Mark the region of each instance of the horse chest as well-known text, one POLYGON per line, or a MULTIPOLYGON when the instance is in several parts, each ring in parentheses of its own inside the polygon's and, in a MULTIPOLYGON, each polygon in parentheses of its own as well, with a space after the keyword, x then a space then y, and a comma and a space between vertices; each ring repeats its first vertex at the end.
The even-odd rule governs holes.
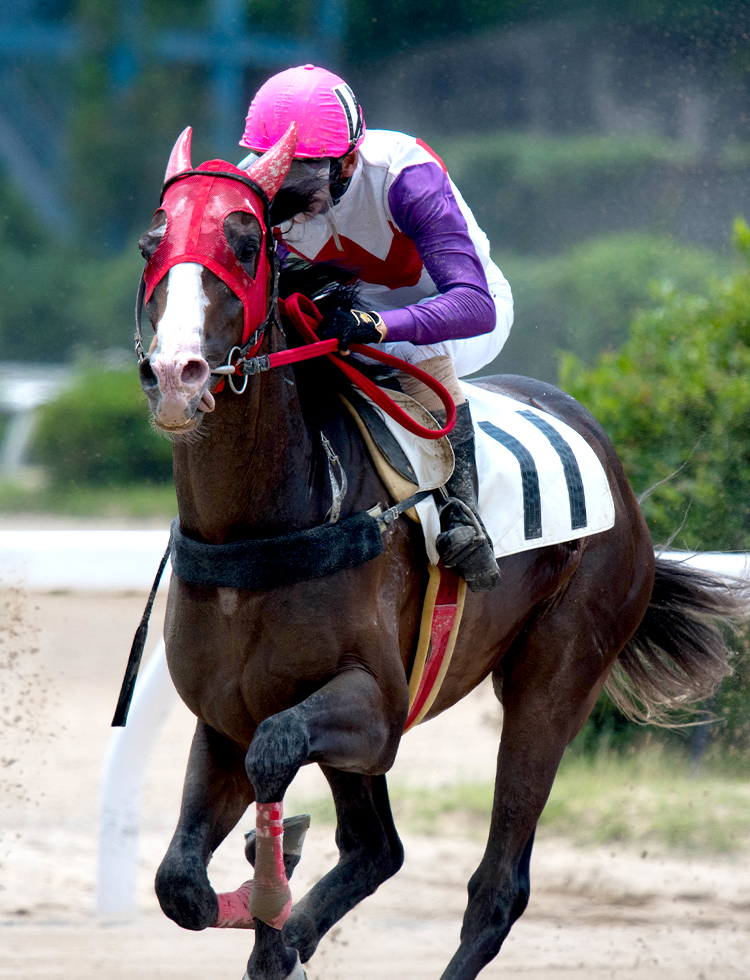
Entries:
POLYGON ((218 604, 220 613, 226 617, 231 617, 237 612, 239 605, 239 599, 238 590, 233 588, 223 587, 217 590, 218 594, 218 604))

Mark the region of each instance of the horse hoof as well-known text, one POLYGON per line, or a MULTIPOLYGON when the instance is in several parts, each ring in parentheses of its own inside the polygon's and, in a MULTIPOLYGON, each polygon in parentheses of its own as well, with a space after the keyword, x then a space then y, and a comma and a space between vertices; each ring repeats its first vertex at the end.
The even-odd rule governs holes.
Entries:
MULTIPOLYGON (((303 968, 298 955, 296 962, 290 973, 282 980, 307 980, 307 974, 303 968)), ((251 980, 248 973, 246 972, 242 980, 251 980)))

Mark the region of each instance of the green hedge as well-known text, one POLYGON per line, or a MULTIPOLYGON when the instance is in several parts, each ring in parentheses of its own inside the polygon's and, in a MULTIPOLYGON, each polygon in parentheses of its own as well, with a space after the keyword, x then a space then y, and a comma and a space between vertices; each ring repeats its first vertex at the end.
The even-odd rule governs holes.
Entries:
POLYGON ((120 255, 91 254, 70 242, 63 244, 50 240, 49 234, 39 226, 25 204, 7 183, 0 181, 0 267, 3 285, 0 313, 0 348, 4 360, 49 363, 70 362, 78 350, 85 349, 101 351, 111 347, 132 348, 135 297, 143 262, 135 243, 120 255))
POLYGON ((152 429, 145 397, 142 393, 135 368, 115 370, 87 364, 76 371, 73 386, 41 409, 33 449, 34 460, 45 467, 54 488, 67 491, 83 487, 115 486, 136 483, 163 483, 171 479, 171 443, 152 429))
POLYGON ((563 360, 561 375, 562 386, 587 406, 606 428, 638 493, 663 479, 667 480, 644 501, 643 508, 657 543, 665 541, 680 527, 675 546, 701 550, 750 550, 750 261, 750 232, 744 222, 737 222, 736 240, 746 259, 742 268, 727 278, 710 281, 701 292, 666 288, 657 303, 634 318, 629 339, 619 351, 602 354, 591 369, 571 354, 563 360))
POLYGON ((717 692, 691 716, 693 721, 698 721, 702 731, 694 723, 672 728, 656 728, 631 722, 620 713, 606 694, 601 695, 584 727, 573 744, 573 752, 591 755, 609 752, 627 752, 646 743, 657 742, 700 754, 706 748, 715 754, 741 759, 746 770, 750 767, 750 645, 747 626, 743 626, 738 633, 726 636, 732 653, 730 661, 733 673, 723 680, 717 692))

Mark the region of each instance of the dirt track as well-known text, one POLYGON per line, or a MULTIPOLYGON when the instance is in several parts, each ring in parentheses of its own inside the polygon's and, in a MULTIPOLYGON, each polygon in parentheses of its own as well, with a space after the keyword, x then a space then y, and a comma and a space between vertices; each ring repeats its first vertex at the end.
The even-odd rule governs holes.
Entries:
MULTIPOLYGON (((158 911, 150 884, 175 822, 192 721, 182 706, 174 712, 153 754, 146 788, 141 840, 138 914, 127 921, 97 919, 92 912, 96 866, 98 789, 109 724, 129 643, 143 606, 142 596, 47 595, 9 598, 19 615, 11 631, 0 629, 0 835, 0 978, 220 980, 241 978, 253 936, 236 932, 183 933, 158 911)), ((618 849, 578 850, 561 841, 541 840, 532 860, 532 898, 527 912, 484 977, 553 980, 572 975, 579 980, 726 980, 750 977, 750 859, 683 862, 650 853, 645 857, 618 849)), ((478 840, 405 836, 407 861, 401 873, 350 915, 323 943, 308 969, 309 980, 398 977, 402 980, 437 980, 456 947, 469 876, 482 854, 478 840)), ((456 779, 491 778, 497 745, 498 709, 490 690, 481 689, 452 712, 406 737, 390 782, 440 785, 456 779)), ((332 830, 313 827, 292 886, 297 896, 333 862, 332 830)), ((247 875, 240 838, 241 827, 224 845, 211 866, 212 879, 220 890, 235 888, 247 875)), ((290 793, 288 810, 321 790, 320 777, 309 768, 290 793)))

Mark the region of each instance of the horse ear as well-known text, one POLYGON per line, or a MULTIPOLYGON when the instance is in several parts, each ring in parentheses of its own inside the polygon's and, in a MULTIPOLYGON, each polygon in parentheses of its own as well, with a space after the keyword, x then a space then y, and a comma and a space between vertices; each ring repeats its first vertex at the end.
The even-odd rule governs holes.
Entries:
POLYGON ((192 127, 187 127, 178 138, 172 150, 169 160, 165 176, 165 183, 173 177, 179 174, 192 169, 191 156, 191 149, 192 127))
POLYGON ((298 133, 298 127, 296 122, 292 122, 283 137, 246 171, 247 175, 262 188, 270 201, 275 196, 286 176, 293 160, 297 145, 298 133))

